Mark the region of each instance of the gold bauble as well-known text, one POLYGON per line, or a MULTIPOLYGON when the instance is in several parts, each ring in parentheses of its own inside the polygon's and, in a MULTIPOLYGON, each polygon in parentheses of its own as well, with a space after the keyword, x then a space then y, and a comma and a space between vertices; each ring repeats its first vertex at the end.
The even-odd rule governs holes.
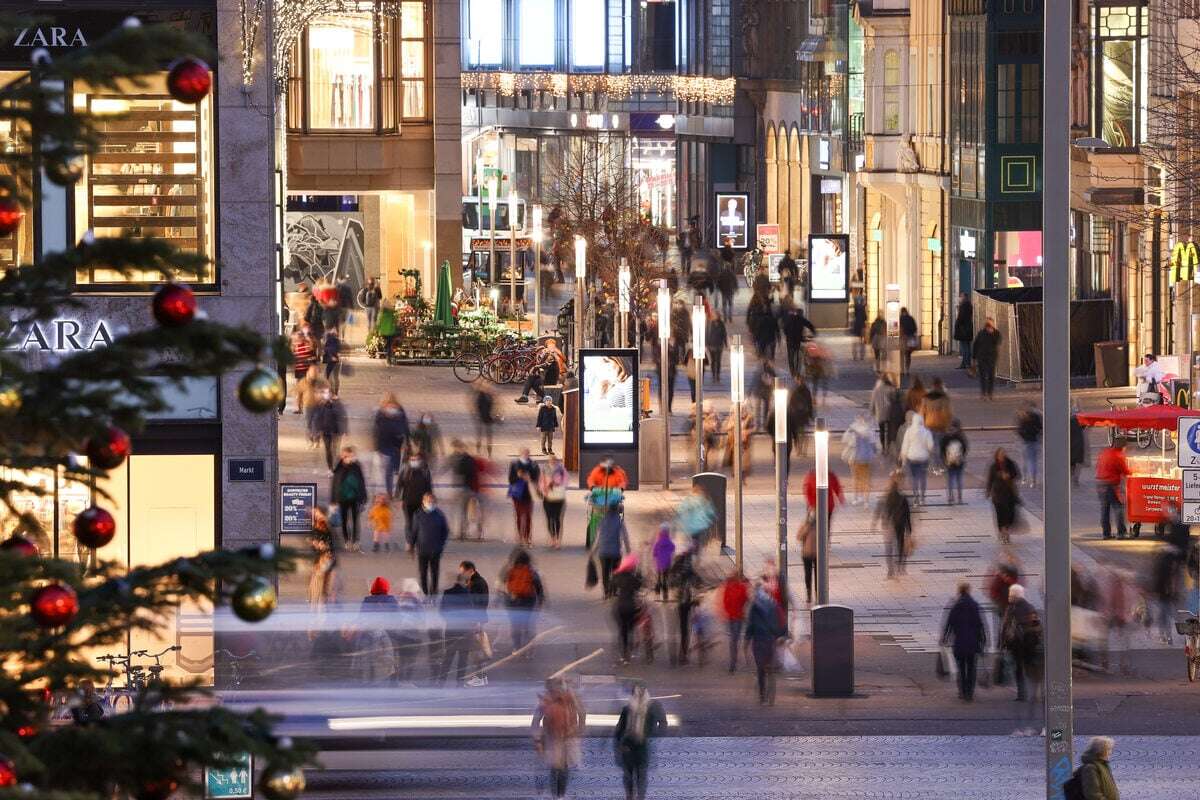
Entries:
POLYGON ((0 416, 8 416, 17 413, 20 409, 22 405, 22 397, 17 387, 11 384, 0 385, 0 416))
POLYGON ((306 782, 303 771, 298 767, 292 768, 270 768, 265 771, 260 780, 259 786, 266 800, 295 800, 306 787, 306 782))
POLYGON ((278 408, 285 398, 285 390, 282 382, 276 373, 266 368, 256 367, 245 375, 239 384, 238 395, 241 404, 248 410, 255 413, 264 413, 278 408))
POLYGON ((245 580, 234 591, 231 602, 232 609, 238 618, 247 622, 258 622, 269 616, 277 606, 277 597, 275 589, 270 581, 262 577, 253 577, 245 580))

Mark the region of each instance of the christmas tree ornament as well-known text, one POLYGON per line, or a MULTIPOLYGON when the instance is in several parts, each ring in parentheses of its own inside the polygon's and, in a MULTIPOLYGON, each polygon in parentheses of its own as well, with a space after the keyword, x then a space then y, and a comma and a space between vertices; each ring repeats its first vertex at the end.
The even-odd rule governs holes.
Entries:
POLYGON ((235 615, 240 619, 247 622, 258 622, 269 616, 275 608, 277 603, 277 597, 274 587, 270 581, 262 577, 253 577, 245 580, 234 591, 231 603, 235 615))
POLYGON ((263 367, 256 367, 245 375, 239 385, 238 394, 239 400, 246 409, 255 413, 264 413, 278 408, 285 398, 285 392, 282 382, 276 373, 263 367))
POLYGON ((20 204, 12 196, 0 197, 0 237, 8 236, 14 233, 20 225, 25 213, 20 204))
POLYGON ((52 583, 35 591, 31 599, 31 615, 36 623, 44 628, 60 627, 72 621, 78 612, 79 606, 76 593, 71 587, 57 583, 52 583))
POLYGON ((86 162, 83 156, 79 154, 67 154, 58 159, 50 159, 43 162, 43 169, 48 179, 54 184, 65 187, 74 185, 83 174, 86 162))
POLYGON ((267 769, 262 776, 259 785, 264 797, 268 800, 292 800, 300 795, 306 787, 306 781, 302 770, 298 767, 289 768, 273 767, 267 769))
POLYGON ((104 470, 111 470, 121 465, 131 452, 131 444, 129 436, 123 430, 111 425, 105 432, 88 440, 85 450, 91 465, 104 470))
POLYGON ((12 384, 2 384, 0 387, 0 417, 9 416, 16 413, 20 410, 22 403, 21 395, 18 388, 12 384))
POLYGON ((152 309, 155 319, 161 326, 171 328, 181 327, 191 322, 195 315, 197 307, 195 295, 189 287, 173 283, 168 283, 160 288, 155 294, 152 301, 152 309))
POLYGON ((167 800, 179 787, 179 781, 173 778, 169 777, 160 779, 144 781, 135 793, 136 800, 167 800))
POLYGON ((211 89, 212 79, 208 64, 194 57, 186 57, 178 60, 170 67, 167 78, 167 86, 169 94, 177 101, 189 104, 196 104, 206 97, 211 89))
POLYGON ((16 770, 12 761, 6 757, 0 755, 0 788, 9 788, 16 785, 18 780, 16 770))
POLYGON ((0 543, 0 551, 15 554, 24 557, 36 557, 38 554, 38 547, 29 539, 20 535, 14 535, 0 543))
POLYGON ((105 546, 114 538, 116 528, 115 520, 109 512, 96 506, 91 506, 77 515, 73 522, 73 530, 76 540, 84 546, 93 549, 105 546))

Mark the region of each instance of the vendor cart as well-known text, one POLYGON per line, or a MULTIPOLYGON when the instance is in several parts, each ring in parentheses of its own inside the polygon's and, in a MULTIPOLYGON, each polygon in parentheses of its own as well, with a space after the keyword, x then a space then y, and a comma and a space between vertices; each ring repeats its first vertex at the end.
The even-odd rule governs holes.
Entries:
POLYGON ((1131 528, 1131 537, 1139 537, 1142 523, 1154 523, 1156 536, 1163 536, 1169 519, 1169 502, 1182 508, 1182 474, 1173 456, 1168 457, 1168 451, 1174 449, 1174 436, 1180 418, 1196 414, 1193 410, 1179 406, 1156 404, 1097 412, 1081 412, 1076 416, 1082 426, 1113 428, 1129 440, 1137 441, 1149 431, 1160 445, 1159 451, 1126 457, 1132 474, 1125 480, 1126 516, 1131 528))

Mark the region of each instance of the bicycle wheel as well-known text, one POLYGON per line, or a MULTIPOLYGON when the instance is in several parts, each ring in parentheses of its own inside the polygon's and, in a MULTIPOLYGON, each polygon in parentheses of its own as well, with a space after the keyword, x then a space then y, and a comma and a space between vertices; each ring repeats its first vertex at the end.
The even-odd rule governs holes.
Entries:
POLYGON ((1153 431, 1145 429, 1137 429, 1135 433, 1135 441, 1140 449, 1147 449, 1153 441, 1153 431))
POLYGON ((506 357, 495 355, 484 360, 482 372, 483 376, 492 382, 497 384, 508 383, 512 376, 512 366, 506 357))
POLYGON ((483 366, 482 360, 477 353, 470 352, 465 352, 456 357, 452 369, 456 378, 462 382, 466 383, 470 383, 476 380, 482 372, 483 366))
POLYGON ((497 359, 495 370, 496 378, 498 383, 510 384, 516 381, 516 375, 513 360, 508 357, 497 359))

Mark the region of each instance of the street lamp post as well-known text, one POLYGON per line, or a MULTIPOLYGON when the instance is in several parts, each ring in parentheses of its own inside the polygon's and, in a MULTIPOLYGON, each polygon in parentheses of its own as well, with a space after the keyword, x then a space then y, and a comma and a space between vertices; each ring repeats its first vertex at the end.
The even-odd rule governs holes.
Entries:
POLYGON ((696 294, 692 311, 692 344, 695 375, 695 422, 696 444, 696 469, 697 473, 705 471, 703 389, 705 342, 707 319, 702 296, 696 294))
POLYGON ((628 342, 628 316, 630 308, 631 273, 627 260, 622 258, 618 274, 618 300, 619 318, 618 347, 626 347, 628 342))
POLYGON ((669 342, 671 331, 671 297, 666 279, 661 279, 659 283, 657 302, 658 333, 660 341, 660 411, 663 423, 664 476, 663 489, 670 489, 670 472, 671 468, 669 390, 668 384, 669 376, 669 342))
POLYGON ((509 239, 510 251, 510 314, 517 319, 518 333, 520 330, 520 324, 521 316, 518 316, 516 294, 516 279, 517 265, 516 254, 517 216, 519 205, 517 194, 515 190, 510 192, 508 204, 509 208, 509 223, 510 235, 509 239))
POLYGON ((742 438, 742 404, 744 400, 744 351, 740 335, 733 335, 730 354, 731 361, 730 384, 731 405, 734 418, 734 439, 735 523, 735 561, 736 569, 739 574, 744 573, 743 546, 743 495, 742 438))
POLYGON ((532 236, 535 249, 534 268, 534 320, 533 327, 535 339, 540 337, 541 291, 541 258, 543 233, 542 228, 542 206, 534 205, 532 209, 532 236))
POLYGON ((489 245, 489 283, 496 283, 498 276, 496 265, 495 230, 496 204, 498 189, 498 179, 493 177, 488 180, 488 197, 490 234, 489 245))
POLYGON ((584 307, 586 291, 586 264, 587 242, 583 236, 575 236, 575 267, 576 289, 575 312, 575 330, 574 343, 576 370, 578 375, 580 350, 583 343, 584 307))
POLYGON ((814 437, 815 463, 817 551, 816 557, 817 579, 817 605, 829 604, 828 572, 829 568, 829 501, 828 450, 829 434, 826 428, 824 418, 817 418, 815 425, 814 437))
POLYGON ((781 378, 776 377, 774 385, 775 448, 778 577, 781 603, 785 622, 789 620, 788 611, 789 602, 788 581, 787 514, 787 466, 786 462, 787 424, 787 391, 781 378))

